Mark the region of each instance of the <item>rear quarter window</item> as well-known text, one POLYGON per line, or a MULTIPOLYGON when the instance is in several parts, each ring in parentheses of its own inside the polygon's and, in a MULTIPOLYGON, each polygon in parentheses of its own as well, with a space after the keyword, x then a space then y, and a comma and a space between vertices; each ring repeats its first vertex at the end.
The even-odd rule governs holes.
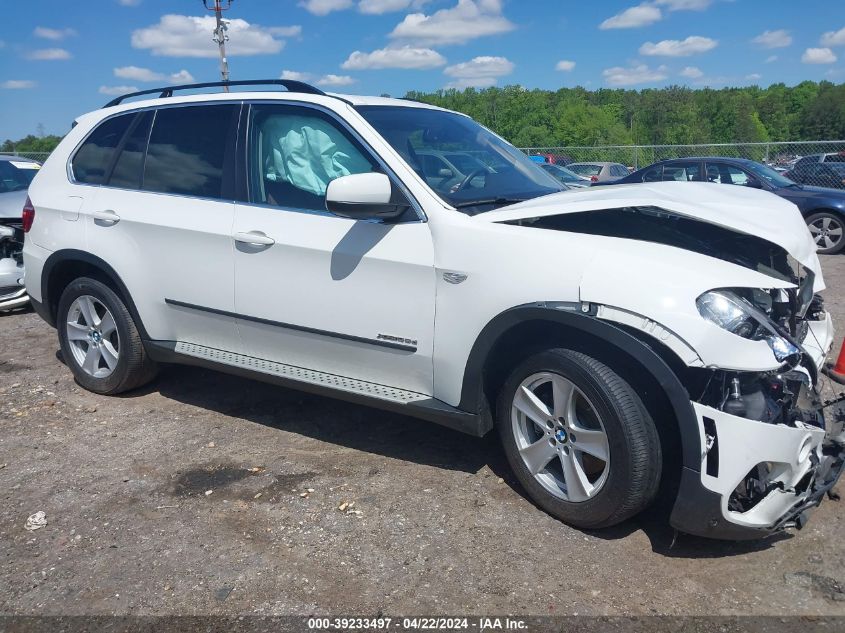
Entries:
POLYGON ((115 149, 119 144, 136 115, 132 113, 111 118, 101 123, 89 136, 80 147, 72 159, 71 168, 74 180, 79 183, 92 184, 103 184, 111 164, 115 149))

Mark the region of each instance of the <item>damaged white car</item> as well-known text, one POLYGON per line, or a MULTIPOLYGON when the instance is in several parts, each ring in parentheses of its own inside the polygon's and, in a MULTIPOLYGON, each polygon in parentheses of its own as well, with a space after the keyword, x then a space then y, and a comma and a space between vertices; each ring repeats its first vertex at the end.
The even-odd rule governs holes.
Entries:
POLYGON ((7 312, 27 305, 29 300, 24 285, 23 259, 22 255, 23 241, 22 211, 27 197, 26 190, 40 166, 38 162, 15 156, 0 156, 0 313, 7 312))
POLYGON ((179 87, 161 89, 156 99, 126 102, 124 96, 80 119, 33 182, 24 254, 27 286, 39 315, 57 328, 63 358, 81 385, 97 393, 117 394, 149 382, 162 362, 195 364, 418 416, 479 437, 496 428, 518 481, 542 509, 582 529, 608 527, 635 515, 661 494, 675 495, 671 523, 684 532, 719 538, 753 538, 800 526, 837 481, 843 467, 843 423, 826 419, 819 397, 820 371, 834 335, 822 300, 823 278, 813 241, 796 207, 766 192, 701 183, 660 183, 561 193, 558 183, 514 147, 464 115, 405 100, 331 95, 297 81, 276 80, 288 90, 173 96, 179 87), (468 170, 425 164, 445 152, 468 170))

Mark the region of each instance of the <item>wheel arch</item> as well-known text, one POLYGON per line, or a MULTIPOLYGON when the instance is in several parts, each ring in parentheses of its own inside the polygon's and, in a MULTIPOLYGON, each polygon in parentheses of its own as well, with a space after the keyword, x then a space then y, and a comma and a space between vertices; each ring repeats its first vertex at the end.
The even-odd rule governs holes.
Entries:
POLYGON ((41 279, 42 300, 47 321, 55 328, 59 301, 63 291, 74 279, 87 276, 103 282, 121 297, 135 322, 142 339, 150 340, 140 318, 131 295, 120 276, 110 265, 100 258, 88 252, 72 249, 64 249, 52 253, 47 259, 43 268, 41 279))
POLYGON ((467 360, 462 385, 460 409, 488 415, 495 405, 495 393, 515 365, 534 353, 555 344, 593 355, 629 380, 644 400, 648 397, 664 402, 675 423, 668 429, 679 446, 683 466, 699 472, 702 451, 698 422, 686 388, 670 365, 672 352, 661 348, 661 344, 595 317, 592 313, 580 313, 580 304, 566 304, 565 310, 542 302, 514 307, 501 313, 489 322, 477 337, 467 360))

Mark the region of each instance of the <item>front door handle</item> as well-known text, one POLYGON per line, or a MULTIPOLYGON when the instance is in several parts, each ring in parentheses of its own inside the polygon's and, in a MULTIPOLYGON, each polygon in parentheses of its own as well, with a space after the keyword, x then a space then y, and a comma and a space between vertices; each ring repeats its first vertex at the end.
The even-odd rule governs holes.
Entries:
POLYGON ((247 232, 239 232, 234 234, 233 237, 235 241, 246 244, 256 246, 270 246, 275 244, 275 240, 262 232, 258 231, 251 231, 247 232))
POLYGON ((101 211, 95 211, 91 214, 96 223, 101 225, 110 226, 116 224, 120 220, 120 216, 111 210, 105 210, 101 211))

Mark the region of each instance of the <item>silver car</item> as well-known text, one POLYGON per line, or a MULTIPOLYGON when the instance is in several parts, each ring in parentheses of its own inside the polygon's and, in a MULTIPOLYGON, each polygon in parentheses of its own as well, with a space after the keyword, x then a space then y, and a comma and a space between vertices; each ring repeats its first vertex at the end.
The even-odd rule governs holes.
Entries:
POLYGON ((581 163, 572 163, 566 166, 567 169, 579 175, 590 179, 592 184, 610 182, 629 175, 630 171, 627 167, 621 164, 612 162, 583 162, 581 163))
POLYGON ((22 256, 23 239, 22 220, 22 211, 27 199, 27 190, 29 185, 40 166, 38 162, 16 156, 0 156, 0 311, 6 311, 24 306, 29 301, 24 284, 24 272, 22 256))

